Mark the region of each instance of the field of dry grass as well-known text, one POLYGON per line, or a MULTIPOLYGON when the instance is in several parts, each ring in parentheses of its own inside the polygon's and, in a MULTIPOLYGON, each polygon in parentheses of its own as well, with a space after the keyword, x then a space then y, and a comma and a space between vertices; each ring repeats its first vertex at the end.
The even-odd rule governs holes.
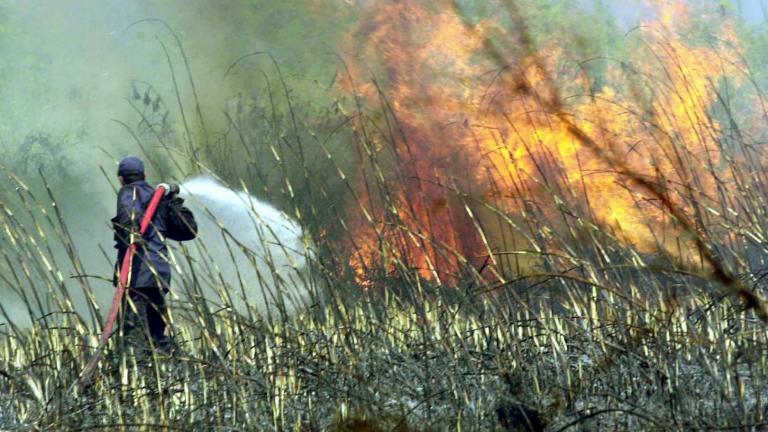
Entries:
MULTIPOLYGON (((555 47, 536 47, 513 6, 497 32, 460 14, 432 14, 414 2, 399 2, 383 12, 414 16, 440 30, 410 57, 371 48, 389 68, 387 77, 368 83, 354 64, 340 66, 343 96, 331 108, 314 113, 295 100, 275 60, 257 53, 274 77, 259 99, 241 101, 224 111, 230 129, 212 139, 186 124, 178 131, 147 116, 138 101, 139 127, 131 130, 150 160, 167 157, 181 176, 209 172, 276 204, 306 230, 306 267, 278 267, 265 255, 249 263, 275 283, 240 280, 276 292, 295 292, 298 279, 308 292, 296 303, 238 314, 223 295, 218 308, 205 301, 198 280, 219 280, 221 293, 239 291, 216 271, 232 254, 208 255, 203 266, 181 248, 175 259, 192 265, 174 276, 172 323, 178 351, 172 356, 141 354, 113 337, 92 381, 81 389, 74 385, 92 354, 103 322, 89 278, 67 278, 60 268, 81 269, 80 257, 46 180, 20 178, 6 169, 0 192, 0 282, 14 292, 33 320, 29 326, 9 322, 0 327, 0 430, 233 430, 330 431, 511 430, 760 430, 768 428, 768 342, 765 274, 768 270, 768 186, 761 140, 765 133, 765 100, 731 45, 691 45, 679 35, 644 29, 636 63, 620 64, 600 88, 555 47), (458 88, 417 80, 438 68, 484 77, 458 88), (741 119, 733 98, 749 99, 760 113, 741 119), (438 58, 435 48, 454 52, 450 65, 416 61, 438 58), (74 307, 74 292, 82 293, 89 307, 74 307)), ((376 20, 360 27, 379 37, 404 30, 376 20)), ((15 314, 0 300, 0 311, 7 319, 15 314)))

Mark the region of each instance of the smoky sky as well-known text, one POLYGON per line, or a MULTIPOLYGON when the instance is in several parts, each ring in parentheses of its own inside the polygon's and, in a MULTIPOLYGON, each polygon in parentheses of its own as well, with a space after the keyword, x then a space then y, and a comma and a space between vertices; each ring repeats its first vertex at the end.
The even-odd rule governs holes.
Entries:
MULTIPOLYGON (((195 83, 202 113, 212 134, 225 127, 221 113, 228 100, 263 84, 262 70, 271 65, 250 59, 224 77, 229 66, 239 57, 255 51, 269 51, 284 68, 286 77, 298 89, 314 75, 333 77, 320 54, 332 51, 316 33, 322 26, 299 26, 294 22, 299 18, 290 7, 266 1, 138 0, 66 0, 20 1, 2 0, 0 4, 0 130, 0 164, 34 184, 41 170, 53 189, 87 274, 108 278, 112 269, 112 234, 108 223, 115 210, 116 160, 126 155, 142 153, 133 136, 115 119, 135 129, 140 120, 131 104, 137 88, 141 97, 148 86, 153 87, 152 99, 162 95, 172 126, 179 129, 179 104, 192 113, 194 102, 184 60, 173 31, 182 45, 195 83), (288 38, 296 49, 285 49, 288 38), (174 86, 171 68, 177 73, 174 86)), ((102 306, 111 296, 111 285, 105 280, 91 279, 102 306)), ((74 270, 60 260, 66 282, 76 287, 74 270)), ((4 304, 14 310, 14 298, 4 295, 4 304)), ((150 181, 171 180, 158 178, 157 173, 149 173, 150 181)), ((151 151, 157 144, 148 139, 145 146, 151 151)), ((54 254, 63 254, 61 246, 53 245, 54 254)), ((178 181, 191 173, 175 172, 178 181)), ((75 303, 82 303, 82 296, 75 291, 75 303)))
MULTIPOLYGON (((227 67, 239 56, 258 50, 270 52, 283 63, 287 74, 297 77, 309 74, 301 56, 311 56, 300 48, 287 50, 272 43, 281 36, 281 29, 292 24, 291 5, 281 8, 262 1, 143 0, 139 1, 97 0, 74 0, 0 1, 0 48, 4 57, 0 70, 0 145, 7 151, 15 150, 29 135, 44 134, 54 140, 76 148, 84 157, 72 159, 71 164, 81 165, 85 155, 89 158, 88 164, 108 162, 98 147, 106 148, 117 155, 136 151, 135 145, 125 131, 111 120, 133 121, 135 114, 125 100, 131 93, 132 83, 148 83, 173 103, 174 88, 163 44, 167 49, 178 79, 178 86, 183 104, 191 105, 191 89, 185 79, 184 65, 175 40, 161 22, 141 22, 141 20, 162 20, 177 34, 184 47, 195 80, 203 114, 215 126, 222 107, 227 99, 256 85, 251 74, 243 73, 248 68, 262 67, 252 62, 224 78, 227 67), (272 28, 265 28, 264 23, 271 21, 272 28)), ((306 28, 305 39, 315 41, 322 39, 306 28)))

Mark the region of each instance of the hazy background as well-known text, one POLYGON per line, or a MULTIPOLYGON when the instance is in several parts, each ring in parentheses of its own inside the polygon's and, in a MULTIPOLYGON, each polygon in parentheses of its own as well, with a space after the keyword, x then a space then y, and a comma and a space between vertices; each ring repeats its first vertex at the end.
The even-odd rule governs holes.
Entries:
MULTIPOLYGON (((112 255, 112 234, 107 221, 113 216, 116 161, 126 155, 143 153, 125 127, 112 120, 118 120, 140 131, 142 119, 137 108, 165 125, 170 143, 181 141, 182 124, 170 67, 175 71, 181 100, 197 141, 204 139, 194 118, 194 102, 179 45, 162 22, 138 22, 145 19, 162 20, 179 36, 193 75, 203 117, 211 135, 226 127, 222 111, 229 99, 251 94, 264 85, 264 68, 272 75, 272 65, 260 58, 245 59, 224 78, 228 67, 239 57, 259 50, 274 53, 294 91, 318 99, 318 88, 324 92, 335 73, 333 54, 339 30, 333 26, 345 19, 347 4, 339 5, 335 20, 325 20, 315 7, 306 2, 236 1, 141 1, 93 0, 0 1, 0 101, 0 163, 35 189, 42 173, 54 190, 88 274, 109 277, 112 255)), ((102 280, 90 279, 103 305, 111 295, 111 286, 102 280)), ((7 310, 19 309, 14 295, 2 295, 7 310)), ((192 173, 176 169, 165 174, 179 180, 192 173)), ((14 185, 7 181, 4 200, 14 200, 14 185)), ((160 178, 150 167, 150 181, 169 180, 160 178)), ((146 147, 151 153, 158 144, 149 142, 146 147)), ((66 280, 74 271, 61 269, 66 280)), ((72 279, 65 282, 77 286, 72 279)))
MULTIPOLYGON (((103 147, 119 154, 136 150, 129 136, 110 119, 119 119, 132 124, 136 114, 126 102, 138 82, 148 82, 169 101, 173 101, 173 86, 168 64, 161 43, 166 44, 179 80, 182 99, 189 104, 190 92, 178 47, 168 31, 158 22, 136 23, 145 19, 163 19, 178 35, 185 48, 195 78, 204 116, 214 129, 225 101, 237 94, 255 88, 257 74, 247 72, 261 66, 252 62, 224 77, 225 71, 240 56, 256 51, 269 51, 278 57, 293 85, 309 92, 314 80, 330 80, 333 74, 331 54, 335 48, 334 32, 328 24, 314 19, 309 9, 297 7, 297 2, 237 1, 78 1, 5 1, 0 4, 0 41, 4 60, 0 72, 2 104, 0 126, 4 151, 15 151, 26 141, 45 135, 67 160, 67 166, 82 166, 87 170, 104 161, 97 148, 103 147)), ((46 155, 34 154, 44 163, 46 155)))

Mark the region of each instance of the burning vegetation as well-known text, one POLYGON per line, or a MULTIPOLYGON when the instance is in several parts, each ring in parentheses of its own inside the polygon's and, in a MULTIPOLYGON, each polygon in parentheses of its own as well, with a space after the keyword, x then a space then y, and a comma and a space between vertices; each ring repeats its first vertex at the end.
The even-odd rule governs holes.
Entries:
POLYGON ((712 18, 709 40, 695 40, 691 13, 684 2, 661 2, 655 5, 655 17, 629 32, 627 60, 598 58, 578 60, 579 42, 552 38, 534 47, 514 10, 499 18, 471 22, 457 6, 431 5, 418 1, 385 2, 374 8, 345 43, 361 56, 351 59, 340 89, 354 96, 359 115, 354 137, 360 142, 358 201, 351 205, 351 237, 355 240, 350 262, 361 276, 383 261, 390 271, 411 269, 421 277, 449 283, 459 280, 469 271, 486 280, 501 280, 527 272, 540 260, 506 253, 545 246, 549 253, 573 255, 573 244, 597 229, 608 231, 616 240, 643 253, 662 252, 687 265, 706 267, 687 227, 680 224, 659 199, 637 185, 637 177, 651 182, 707 237, 715 225, 734 224, 746 214, 738 199, 745 186, 740 178, 748 161, 759 164, 762 156, 732 140, 739 131, 729 119, 729 97, 747 83, 746 70, 731 20, 712 18), (523 225, 534 220, 558 233, 540 231, 523 225), (599 148, 587 146, 572 128, 578 129, 599 148), (559 94, 557 110, 550 104, 554 93, 559 94))

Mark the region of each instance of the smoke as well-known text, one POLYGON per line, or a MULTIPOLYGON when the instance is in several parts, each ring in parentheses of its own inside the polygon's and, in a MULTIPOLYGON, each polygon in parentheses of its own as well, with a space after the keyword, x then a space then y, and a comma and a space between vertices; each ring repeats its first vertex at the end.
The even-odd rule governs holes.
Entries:
MULTIPOLYGON (((107 222, 114 212, 115 161, 127 154, 143 154, 142 148, 116 119, 137 130, 142 120, 135 108, 144 106, 130 99, 135 88, 143 96, 150 85, 152 99, 162 98, 172 135, 180 129, 180 108, 174 97, 177 87, 184 110, 192 112, 194 100, 184 69, 179 47, 167 29, 157 22, 139 22, 146 19, 161 19, 178 34, 187 53, 191 71, 195 78, 203 116, 208 118, 212 129, 218 128, 214 120, 228 97, 247 84, 234 78, 222 80, 226 65, 256 42, 253 33, 232 27, 221 19, 223 12, 247 16, 246 2, 228 2, 227 9, 201 1, 154 1, 81 0, 73 1, 42 0, 33 2, 9 1, 0 5, 0 51, 4 59, 0 71, 0 150, 4 156, 0 165, 11 170, 33 186, 38 185, 41 171, 53 189, 88 274, 103 274, 112 267, 100 249, 111 253, 111 233, 107 222), (176 87, 162 45, 167 49, 177 77, 176 87), (107 174, 107 180, 99 173, 102 167, 107 174)), ((151 181, 168 180, 151 167, 148 175, 151 181)), ((144 139, 143 147, 152 153, 159 143, 144 139)), ((183 171, 165 174, 183 177, 183 171)), ((266 43, 259 43, 261 49, 270 49, 266 43)), ((73 270, 61 269, 66 274, 73 270)))
MULTIPOLYGON (((124 155, 162 152, 154 135, 140 133, 147 127, 144 115, 150 113, 150 120, 162 120, 167 141, 175 145, 192 139, 199 148, 230 126, 220 111, 233 99, 256 92, 274 70, 266 56, 246 58, 230 69, 237 59, 255 51, 273 53, 291 86, 304 95, 321 85, 311 79, 328 83, 334 74, 332 58, 317 53, 332 52, 335 44, 319 33, 327 30, 306 24, 313 18, 301 1, 298 8, 263 0, 230 0, 215 2, 200 0, 144 0, 127 2, 116 0, 32 1, 8 1, 0 3, 0 52, 3 58, 0 68, 0 149, 4 157, 0 163, 26 178, 37 177, 39 168, 50 177, 54 186, 65 183, 80 194, 109 202, 111 191, 106 181, 93 181, 101 166, 111 175, 115 161, 124 155), (118 120, 135 131, 141 147, 127 130, 118 120), (188 74, 194 79, 194 92, 188 74)), ((192 172, 168 168, 163 174, 184 178, 192 172)), ((168 180, 155 177, 157 168, 149 176, 155 181, 168 180)))
MULTIPOLYGON (((233 99, 256 92, 275 69, 266 57, 248 57, 229 70, 235 60, 255 51, 271 52, 280 64, 286 80, 298 93, 306 94, 326 86, 333 76, 333 60, 317 53, 332 52, 335 45, 328 29, 335 29, 331 20, 316 26, 307 24, 316 19, 302 1, 274 2, 266 0, 144 0, 127 2, 118 0, 43 0, 32 2, 11 0, 0 3, 0 137, 0 171, 7 169, 29 186, 38 202, 33 212, 44 219, 43 209, 53 211, 41 181, 41 174, 50 186, 80 264, 69 262, 66 242, 58 240, 58 227, 45 225, 40 232, 31 221, 19 217, 26 213, 13 180, 0 187, 0 207, 14 209, 13 236, 0 228, 0 246, 8 255, 8 261, 0 263, 1 273, 21 268, 32 259, 40 261, 44 269, 16 280, 10 278, 0 281, 1 304, 12 320, 22 323, 61 307, 51 300, 52 293, 67 287, 76 310, 87 310, 86 284, 103 310, 114 292, 110 280, 114 257, 109 219, 115 212, 116 161, 128 154, 144 155, 160 164, 147 163, 149 182, 171 181, 193 174, 180 152, 173 155, 183 163, 178 167, 171 163, 156 136, 147 132, 147 117, 162 127, 163 138, 177 151, 189 139, 198 147, 216 139, 229 126, 221 111, 233 99), (28 312, 23 297, 41 297, 28 312), (185 110, 190 130, 185 129, 181 111, 185 110), (19 241, 31 249, 27 252, 18 247, 19 241), (46 267, 49 262, 56 264, 49 274, 46 267), (187 72, 194 78, 194 93, 187 72)), ((241 287, 232 278, 224 237, 215 237, 205 228, 216 226, 203 220, 205 242, 229 286, 241 287)), ((277 272, 240 272, 255 282, 244 291, 254 295, 256 284, 290 284, 281 263, 277 272)), ((262 253, 238 216, 217 210, 212 213, 235 226, 230 231, 246 237, 253 258, 262 253)), ((289 255, 272 251, 278 261, 289 263, 289 255)), ((232 265, 244 269, 245 253, 238 250, 240 261, 232 265)), ((259 204, 257 214, 264 214, 266 204, 259 204)), ((259 226, 251 216, 249 230, 259 226)), ((220 281, 205 286, 221 288, 220 281)))
POLYGON ((310 251, 301 227, 297 222, 275 208, 243 191, 235 191, 223 186, 211 177, 197 177, 184 182, 181 186, 181 196, 186 199, 186 205, 195 213, 200 235, 190 244, 186 242, 185 253, 191 260, 180 263, 178 276, 184 289, 174 291, 182 300, 195 301, 195 296, 201 294, 214 306, 225 306, 229 301, 238 312, 246 314, 248 305, 261 313, 285 307, 285 311, 291 312, 306 300, 309 292, 307 262, 310 251), (192 278, 193 266, 195 273, 192 278))

